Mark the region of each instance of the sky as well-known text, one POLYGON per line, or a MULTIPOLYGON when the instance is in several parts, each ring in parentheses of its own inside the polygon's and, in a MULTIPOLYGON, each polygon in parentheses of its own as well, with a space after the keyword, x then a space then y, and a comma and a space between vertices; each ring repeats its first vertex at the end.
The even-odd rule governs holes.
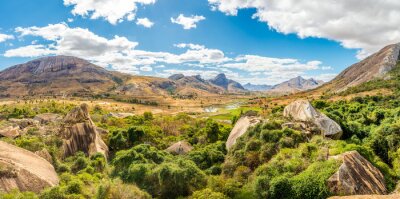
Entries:
POLYGON ((63 55, 76 56, 108 69, 132 74, 165 77, 178 73, 189 75, 200 75, 207 80, 220 73, 224 73, 229 77, 242 83, 265 84, 276 84, 297 76, 328 81, 347 67, 388 45, 400 41, 400 2, 396 0, 363 0, 361 5, 360 0, 173 0, 0 0, 0 66, 0 70, 44 56, 63 55))

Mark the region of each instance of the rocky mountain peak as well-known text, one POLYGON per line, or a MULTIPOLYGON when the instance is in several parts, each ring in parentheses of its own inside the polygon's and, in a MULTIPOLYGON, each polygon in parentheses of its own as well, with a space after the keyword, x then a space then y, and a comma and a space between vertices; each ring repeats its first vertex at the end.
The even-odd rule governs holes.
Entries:
POLYGON ((400 43, 388 45, 376 53, 371 55, 365 59, 357 63, 352 65, 345 70, 341 73, 334 79, 332 81, 333 88, 331 90, 339 92, 344 90, 350 87, 356 86, 362 83, 367 82, 375 78, 381 78, 386 77, 388 72, 395 68, 399 60, 400 43))

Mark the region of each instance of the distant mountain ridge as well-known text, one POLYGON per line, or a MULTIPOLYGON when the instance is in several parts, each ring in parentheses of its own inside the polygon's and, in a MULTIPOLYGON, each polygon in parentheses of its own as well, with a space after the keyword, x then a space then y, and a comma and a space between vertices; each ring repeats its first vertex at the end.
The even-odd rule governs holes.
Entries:
POLYGON ((212 79, 208 80, 203 79, 200 75, 190 76, 186 76, 182 74, 177 74, 171 75, 168 79, 176 81, 182 87, 191 87, 197 89, 209 91, 213 93, 235 92, 244 92, 246 91, 241 84, 233 80, 228 79, 225 74, 221 73, 212 79))
POLYGON ((309 90, 315 88, 324 84, 324 82, 319 80, 316 80, 312 78, 308 79, 306 79, 300 76, 293 78, 284 82, 274 85, 254 85, 250 83, 245 84, 244 86, 247 90, 254 91, 265 91, 275 93, 294 93, 296 92, 309 90))
POLYGON ((320 86, 325 82, 318 80, 316 80, 312 78, 308 79, 306 79, 300 76, 299 76, 289 80, 276 85, 271 88, 270 92, 289 93, 293 93, 301 91, 304 91, 316 88, 316 87, 320 86))

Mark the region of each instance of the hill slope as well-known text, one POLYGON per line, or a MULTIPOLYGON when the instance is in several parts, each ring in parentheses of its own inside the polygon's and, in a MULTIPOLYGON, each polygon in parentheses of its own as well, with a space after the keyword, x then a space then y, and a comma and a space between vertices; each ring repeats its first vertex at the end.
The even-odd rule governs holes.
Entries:
POLYGON ((338 92, 343 91, 349 88, 349 87, 353 87, 372 80, 378 78, 382 78, 384 79, 389 77, 388 75, 390 71, 394 69, 399 59, 400 43, 396 44, 393 44, 385 47, 378 52, 357 63, 352 65, 342 72, 328 84, 322 89, 329 90, 333 92, 338 92))
POLYGON ((103 68, 90 63, 87 61, 79 58, 66 56, 55 56, 37 59, 26 63, 17 65, 0 72, 0 88, 2 96, 14 96, 37 95, 58 95, 66 93, 72 94, 81 93, 99 93, 108 91, 119 85, 130 76, 119 73, 108 71, 103 68))
POLYGON ((296 92, 309 90, 317 87, 323 84, 324 82, 317 80, 316 80, 312 78, 308 79, 304 79, 303 77, 299 76, 298 77, 290 79, 290 80, 283 82, 272 87, 272 89, 268 91, 270 92, 277 93, 294 93, 296 92))

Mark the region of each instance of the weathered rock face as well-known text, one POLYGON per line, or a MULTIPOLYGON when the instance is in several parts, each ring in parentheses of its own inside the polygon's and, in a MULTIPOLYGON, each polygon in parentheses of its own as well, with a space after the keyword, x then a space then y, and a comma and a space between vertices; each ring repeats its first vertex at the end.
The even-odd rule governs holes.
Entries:
POLYGON ((182 155, 186 154, 192 150, 193 148, 190 144, 185 141, 180 141, 176 143, 167 148, 166 151, 172 154, 178 155, 182 155))
POLYGON ((26 150, 4 142, 0 141, 0 190, 6 192, 10 191, 14 189, 18 189, 21 191, 30 191, 38 193, 42 191, 45 188, 55 186, 59 183, 58 177, 52 165, 44 159, 37 155, 31 152, 26 150))
POLYGON ((97 133, 97 128, 93 122, 90 118, 88 110, 88 106, 86 104, 82 104, 82 105, 71 110, 64 119, 64 124, 61 130, 61 135, 64 141, 63 145, 64 157, 66 157, 74 154, 78 151, 82 151, 89 156, 98 152, 103 154, 107 157, 108 152, 108 148, 101 138, 98 132, 97 133))
POLYGON ((363 157, 356 151, 350 151, 352 152, 347 152, 337 157, 339 159, 343 161, 342 165, 338 168, 340 169, 328 179, 327 183, 330 190, 335 195, 356 195, 387 194, 384 177, 382 173, 367 160, 363 157))
POLYGON ((339 139, 342 134, 342 130, 339 124, 334 121, 322 113, 318 111, 311 105, 309 101, 305 100, 298 100, 294 102, 285 107, 283 114, 284 116, 293 120, 297 122, 304 122, 305 124, 312 125, 318 128, 323 136, 332 138, 333 139, 339 139))
POLYGON ((51 163, 53 162, 52 157, 48 151, 47 149, 43 149, 39 151, 34 152, 36 153, 35 154, 43 158, 49 162, 51 163))
POLYGON ((17 126, 6 126, 8 127, 4 127, 0 129, 0 137, 2 136, 10 138, 15 138, 19 136, 20 136, 20 128, 17 126))
POLYGON ((39 125, 39 121, 32 119, 10 119, 9 122, 13 123, 19 126, 21 130, 22 129, 23 129, 27 127, 38 127, 39 125))
POLYGON ((38 121, 41 124, 48 124, 52 122, 62 121, 60 120, 62 120, 62 116, 58 114, 49 113, 45 113, 43 114, 39 114, 34 117, 34 120, 38 121))
POLYGON ((230 134, 226 143, 226 148, 229 150, 236 142, 236 140, 244 134, 245 134, 247 130, 251 127, 256 125, 257 124, 261 121, 260 118, 252 116, 244 116, 246 117, 241 117, 236 123, 230 134))

